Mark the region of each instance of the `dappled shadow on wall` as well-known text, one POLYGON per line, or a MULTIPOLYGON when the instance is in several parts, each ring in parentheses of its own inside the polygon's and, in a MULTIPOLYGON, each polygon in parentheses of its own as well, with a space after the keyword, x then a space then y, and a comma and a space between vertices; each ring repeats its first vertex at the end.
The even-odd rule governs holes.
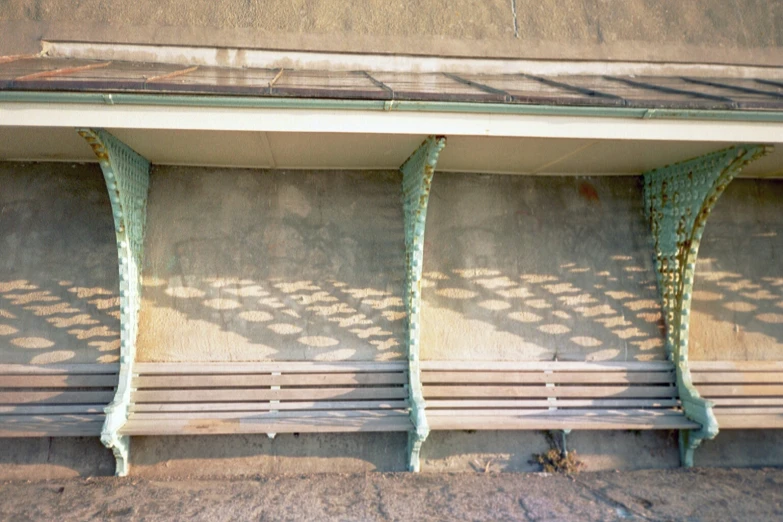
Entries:
POLYGON ((139 359, 160 361, 301 360, 329 361, 340 360, 391 360, 403 357, 404 305, 400 296, 386 289, 353 286, 338 280, 313 281, 276 278, 262 281, 246 278, 177 278, 166 281, 153 278, 145 280, 139 344, 139 359))
POLYGON ((444 272, 427 272, 424 279, 425 295, 423 338, 424 359, 466 358, 507 360, 653 360, 665 358, 662 316, 654 278, 649 269, 636 264, 631 256, 616 255, 607 257, 606 269, 596 269, 573 262, 554 264, 552 272, 516 275, 494 268, 459 268, 444 272))
POLYGON ((111 363, 119 360, 120 333, 119 314, 119 298, 116 291, 105 288, 80 286, 66 280, 48 280, 36 281, 19 279, 0 281, 0 349, 3 363, 29 364, 68 363, 111 363))

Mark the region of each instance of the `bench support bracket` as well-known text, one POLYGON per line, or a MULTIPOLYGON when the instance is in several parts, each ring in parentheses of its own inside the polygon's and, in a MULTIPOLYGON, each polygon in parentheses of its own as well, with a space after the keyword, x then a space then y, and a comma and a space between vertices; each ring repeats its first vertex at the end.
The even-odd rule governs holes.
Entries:
POLYGON ((430 431, 425 412, 425 406, 420 371, 420 329, 421 283, 424 249, 424 235, 428 202, 432 180, 439 154, 446 142, 445 137, 430 136, 422 144, 406 161, 400 168, 403 175, 402 191, 405 229, 406 265, 406 279, 404 300, 407 314, 406 344, 409 367, 409 397, 411 418, 414 428, 409 434, 408 449, 408 466, 410 471, 418 472, 420 468, 420 450, 430 431))
POLYGON ((687 467, 693 466, 693 452, 703 439, 713 439, 718 434, 718 424, 712 409, 712 403, 703 399, 693 385, 688 363, 689 322, 697 255, 707 218, 726 187, 741 171, 744 166, 769 152, 770 148, 760 145, 749 145, 732 147, 691 160, 644 173, 644 203, 654 242, 656 273, 666 328, 666 355, 676 364, 678 394, 686 417, 702 425, 701 429, 681 432, 680 439, 681 464, 687 467))
POLYGON ((118 385, 114 399, 105 409, 106 417, 101 435, 101 442, 113 451, 116 459, 116 475, 123 476, 128 473, 129 463, 130 438, 118 433, 128 419, 138 325, 138 316, 141 300, 141 275, 143 239, 145 226, 150 164, 147 160, 109 133, 102 129, 78 129, 79 134, 89 143, 98 158, 108 189, 114 221, 118 253, 120 284, 120 321, 121 325, 120 366, 118 385))

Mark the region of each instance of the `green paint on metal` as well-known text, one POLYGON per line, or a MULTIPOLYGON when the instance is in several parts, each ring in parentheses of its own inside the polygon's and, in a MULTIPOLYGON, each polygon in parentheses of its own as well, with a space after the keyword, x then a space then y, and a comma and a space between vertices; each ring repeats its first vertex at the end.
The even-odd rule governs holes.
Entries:
POLYGON ((400 168, 403 174, 402 190, 405 227, 406 267, 406 280, 404 300, 407 314, 407 326, 406 341, 409 364, 409 389, 410 411, 414 429, 409 435, 408 451, 409 455, 409 469, 418 473, 420 450, 430 431, 425 412, 425 406, 420 371, 420 329, 421 283, 424 249, 424 236, 428 203, 433 175, 439 154, 447 142, 444 137, 429 136, 400 168))
POLYGON ((1 91, 0 103, 41 103, 131 105, 192 107, 279 109, 356 110, 453 113, 501 114, 584 117, 724 121, 783 123, 783 111, 721 110, 654 109, 623 107, 599 107, 457 102, 402 101, 317 99, 232 96, 213 96, 158 94, 50 92, 1 91))
POLYGON ((105 409, 106 417, 101 435, 102 444, 113 450, 117 462, 116 475, 123 476, 128 473, 130 441, 129 437, 120 436, 119 431, 127 420, 130 403, 131 386, 138 328, 138 317, 141 300, 141 272, 150 164, 147 160, 109 133, 101 129, 78 129, 79 134, 87 140, 98 158, 103 172, 109 195, 113 214, 118 252, 120 283, 120 307, 121 337, 119 381, 114 399, 105 409))
POLYGON ((666 330, 666 348, 668 357, 675 362, 678 390, 685 416, 702 425, 701 430, 685 431, 680 434, 681 463, 687 467, 693 466, 693 453, 702 440, 714 438, 718 432, 719 426, 712 410, 712 403, 701 398, 692 382, 688 362, 688 349, 690 314, 697 256, 706 221, 715 204, 727 186, 741 171, 744 166, 769 152, 770 148, 762 145, 749 145, 729 148, 688 161, 653 170, 644 174, 644 200, 654 242, 656 271, 666 330))

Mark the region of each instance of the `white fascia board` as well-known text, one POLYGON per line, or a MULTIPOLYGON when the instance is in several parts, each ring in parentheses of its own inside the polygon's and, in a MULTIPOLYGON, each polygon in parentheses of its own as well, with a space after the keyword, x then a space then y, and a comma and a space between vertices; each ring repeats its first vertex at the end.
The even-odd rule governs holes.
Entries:
POLYGON ((739 143, 746 142, 783 143, 783 122, 726 121, 677 119, 495 114, 464 112, 386 111, 356 110, 200 107, 50 103, 32 103, 0 102, 0 126, 43 127, 100 127, 104 128, 284 132, 307 133, 314 132, 424 135, 561 138, 615 140, 684 141, 739 143))

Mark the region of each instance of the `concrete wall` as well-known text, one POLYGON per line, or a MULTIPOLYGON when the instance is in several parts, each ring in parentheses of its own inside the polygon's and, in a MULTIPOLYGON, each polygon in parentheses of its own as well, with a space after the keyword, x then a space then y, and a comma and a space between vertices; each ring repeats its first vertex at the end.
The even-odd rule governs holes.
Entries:
POLYGON ((117 258, 110 204, 101 172, 97 165, 0 163, 0 364, 6 363, 113 362, 119 359, 119 310, 117 258))
MULTIPOLYGON (((156 167, 151 178, 139 358, 150 361, 302 360, 384 360, 402 357, 403 230, 397 172, 296 172, 156 167)), ((661 319, 638 178, 492 176, 436 173, 426 233, 422 350, 425 359, 516 360, 648 360, 664 358, 661 319)), ((0 363, 114 361, 117 357, 117 274, 110 210, 99 168, 94 165, 0 163, 0 363)), ((780 181, 739 181, 730 186, 711 218, 703 244, 694 302, 693 358, 781 358, 780 207, 783 185, 780 181)), ((406 434, 379 434, 278 436, 140 437, 133 441, 133 473, 145 476, 403 470, 406 434)), ((435 432, 423 447, 423 470, 440 471, 505 470, 532 470, 531 456, 548 448, 543 432, 435 432)), ((111 473, 111 454, 92 439, 6 439, 0 456, 0 477, 111 473)), ((571 434, 569 442, 591 469, 626 469, 677 466, 676 440, 670 432, 586 432, 571 434)), ((698 465, 783 465, 783 446, 778 432, 726 432, 696 453, 698 465)))

